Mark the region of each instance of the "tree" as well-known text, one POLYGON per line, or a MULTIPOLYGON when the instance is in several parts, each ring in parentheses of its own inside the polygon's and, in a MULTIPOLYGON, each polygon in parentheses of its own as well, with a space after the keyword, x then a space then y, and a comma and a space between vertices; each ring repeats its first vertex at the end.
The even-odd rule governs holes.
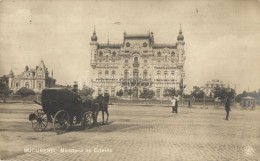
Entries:
POLYGON ((145 101, 148 97, 148 99, 152 99, 155 95, 155 92, 153 90, 145 89, 147 90, 143 90, 143 93, 142 91, 139 97, 141 98, 145 98, 145 101))
POLYGON ((31 95, 35 95, 35 92, 31 89, 25 88, 27 87, 23 87, 21 88, 15 93, 18 94, 24 97, 31 95))
POLYGON ((92 94, 93 94, 95 90, 89 87, 85 86, 82 88, 83 89, 79 91, 79 94, 82 96, 92 96, 92 94))
POLYGON ((7 81, 0 79, 0 96, 4 96, 3 97, 5 103, 6 101, 5 97, 10 95, 12 92, 9 88, 7 82, 7 81))
POLYGON ((234 98, 235 92, 235 90, 231 88, 227 88, 218 86, 216 86, 213 91, 215 97, 219 97, 221 99, 228 98, 226 97, 233 98, 234 98))
POLYGON ((116 96, 121 97, 123 96, 123 90, 121 88, 120 90, 116 92, 116 96))
POLYGON ((193 89, 192 93, 191 91, 191 96, 194 96, 196 98, 203 98, 204 96, 204 92, 200 87, 196 86, 194 86, 193 89))

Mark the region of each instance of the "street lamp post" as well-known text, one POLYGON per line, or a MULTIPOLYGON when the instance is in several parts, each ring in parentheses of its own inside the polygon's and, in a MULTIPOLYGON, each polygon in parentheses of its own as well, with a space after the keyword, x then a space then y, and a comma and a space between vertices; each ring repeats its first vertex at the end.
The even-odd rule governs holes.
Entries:
POLYGON ((205 106, 205 91, 203 91, 204 95, 204 108, 205 106))
POLYGON ((204 88, 201 88, 201 89, 203 92, 203 98, 204 96, 203 103, 204 101, 203 105, 204 109, 206 106, 206 102, 205 101, 206 97, 206 93, 204 88))
POLYGON ((3 95, 3 99, 4 103, 6 103, 5 92, 6 83, 4 82, 3 95))

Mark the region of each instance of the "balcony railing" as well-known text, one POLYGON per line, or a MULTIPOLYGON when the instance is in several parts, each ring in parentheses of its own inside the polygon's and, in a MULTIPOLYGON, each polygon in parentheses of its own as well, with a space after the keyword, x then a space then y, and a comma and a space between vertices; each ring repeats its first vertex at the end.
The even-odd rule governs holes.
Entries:
POLYGON ((136 86, 146 86, 151 85, 152 81, 153 80, 149 79, 145 78, 146 79, 140 78, 130 78, 128 79, 120 79, 119 81, 121 82, 123 86, 127 85, 136 86))

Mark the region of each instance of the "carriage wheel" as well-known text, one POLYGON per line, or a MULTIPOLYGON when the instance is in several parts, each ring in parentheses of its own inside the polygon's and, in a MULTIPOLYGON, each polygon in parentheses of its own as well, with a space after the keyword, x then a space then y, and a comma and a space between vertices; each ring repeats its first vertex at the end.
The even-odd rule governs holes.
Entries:
POLYGON ((42 109, 39 109, 34 112, 36 118, 31 121, 32 123, 32 127, 35 131, 40 132, 45 130, 48 124, 48 120, 46 115, 43 111, 42 109))
POLYGON ((90 128, 90 127, 93 123, 92 116, 92 112, 90 111, 83 113, 81 124, 81 127, 84 128, 90 128))
POLYGON ((64 133, 68 128, 70 124, 69 123, 69 115, 66 111, 62 110, 61 110, 57 112, 54 117, 53 124, 54 131, 59 134, 60 133, 64 133))

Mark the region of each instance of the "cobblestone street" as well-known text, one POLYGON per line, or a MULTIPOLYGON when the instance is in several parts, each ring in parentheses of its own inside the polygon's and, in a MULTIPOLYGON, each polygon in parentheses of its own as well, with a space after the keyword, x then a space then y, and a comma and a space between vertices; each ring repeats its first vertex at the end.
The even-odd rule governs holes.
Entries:
MULTIPOLYGON (((74 129, 64 134, 58 135, 52 130, 52 124, 49 124, 48 129, 44 132, 34 132, 28 119, 28 115, 40 107, 33 104, 0 104, 0 131, 1 135, 0 160, 56 160, 115 161, 113 160, 128 161, 193 161, 260 161, 260 111, 258 107, 256 110, 243 110, 239 108, 232 108, 229 121, 224 120, 225 114, 223 107, 216 109, 210 106, 208 109, 179 107, 179 114, 171 113, 171 107, 145 106, 126 106, 113 105, 109 106, 110 115, 108 124, 99 126, 91 129, 81 130, 74 129)), ((97 121, 101 122, 101 112, 97 121)))

